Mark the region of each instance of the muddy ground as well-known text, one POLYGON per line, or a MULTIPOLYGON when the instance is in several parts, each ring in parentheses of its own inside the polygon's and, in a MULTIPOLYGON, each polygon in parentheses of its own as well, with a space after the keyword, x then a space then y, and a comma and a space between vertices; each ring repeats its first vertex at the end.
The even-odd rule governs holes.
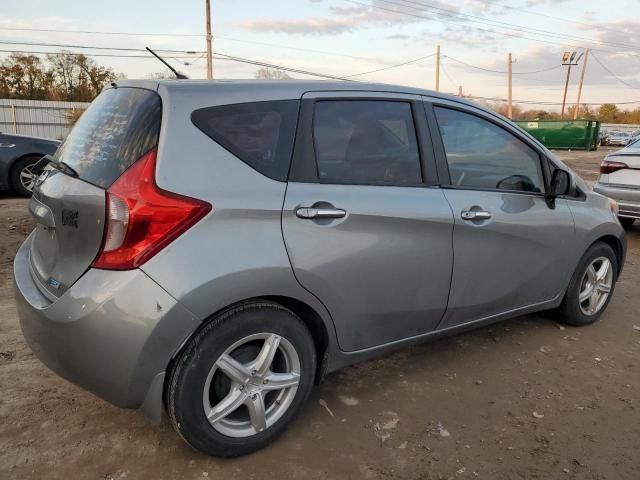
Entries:
MULTIPOLYGON (((119 479, 123 478, 180 479, 322 479, 326 478, 375 479, 634 479, 640 476, 640 227, 629 233, 628 260, 611 304, 599 323, 585 328, 564 327, 543 315, 529 315, 447 339, 405 349, 388 357, 351 367, 329 376, 285 435, 270 447, 251 456, 232 460, 210 459, 186 447, 168 425, 152 426, 134 412, 115 408, 54 375, 33 356, 21 337, 13 300, 11 262, 18 245, 32 228, 23 201, 6 195, 0 198, 0 479, 119 479)), ((560 153, 587 180, 594 181, 602 152, 560 153)))

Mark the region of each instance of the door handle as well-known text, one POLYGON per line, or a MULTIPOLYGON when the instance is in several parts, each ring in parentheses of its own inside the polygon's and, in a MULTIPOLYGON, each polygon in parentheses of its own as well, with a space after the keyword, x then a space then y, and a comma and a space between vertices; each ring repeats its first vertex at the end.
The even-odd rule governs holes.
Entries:
POLYGON ((342 209, 334 208, 323 208, 305 207, 301 207, 295 210, 296 216, 302 219, 314 219, 337 218, 341 218, 346 215, 346 211, 342 209))
POLYGON ((480 211, 474 210, 463 210, 461 213, 461 218, 464 220, 486 220, 491 218, 492 216, 490 212, 481 210, 480 211))

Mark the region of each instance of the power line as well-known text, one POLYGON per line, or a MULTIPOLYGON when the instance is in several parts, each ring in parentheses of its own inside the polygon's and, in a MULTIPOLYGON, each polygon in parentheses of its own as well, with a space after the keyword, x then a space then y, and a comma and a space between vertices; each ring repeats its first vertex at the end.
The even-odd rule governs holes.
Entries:
MULTIPOLYGON (((426 20, 435 21, 442 23, 452 23, 458 25, 462 23, 451 20, 447 21, 439 18, 429 17, 404 11, 395 10, 376 5, 365 3, 355 0, 343 0, 346 2, 358 5, 381 10, 397 14, 405 15, 426 20)), ((495 30, 477 27, 472 27, 479 31, 487 32, 505 36, 514 37, 518 39, 526 39, 539 42, 566 47, 582 48, 583 46, 579 45, 556 42, 539 38, 531 37, 515 33, 499 32, 495 30)), ((591 50, 612 53, 619 53, 611 50, 607 50, 591 48, 591 50)), ((628 53, 631 55, 638 56, 637 54, 628 53)), ((535 35, 544 36, 541 34, 537 34, 535 35)), ((384 2, 389 0, 380 0, 384 2)), ((406 7, 406 5, 400 5, 406 7)), ((636 49, 635 51, 640 51, 636 49)))
POLYGON ((534 12, 529 9, 517 9, 513 7, 509 6, 504 7, 513 11, 517 10, 519 14, 523 13, 551 19, 558 21, 566 22, 586 26, 592 28, 596 28, 613 32, 620 33, 619 29, 611 28, 603 26, 585 22, 559 17, 538 12, 534 12))
MULTIPOLYGON (((38 51, 14 50, 0 49, 0 53, 11 53, 32 54, 47 55, 45 54, 58 55, 58 54, 67 55, 93 57, 129 58, 138 58, 142 59, 149 58, 156 58, 151 55, 135 55, 113 54, 89 53, 67 52, 38 51)), ((196 59, 201 58, 201 56, 193 55, 185 55, 183 56, 177 56, 169 57, 167 58, 182 59, 196 59)))
POLYGON ((214 52, 216 59, 234 61, 254 65, 277 69, 290 72, 336 80, 349 80, 348 78, 304 70, 260 61, 224 54, 220 52, 214 52))
MULTIPOLYGON (((506 74, 509 72, 505 71, 494 70, 470 64, 450 56, 447 55, 443 57, 466 66, 472 68, 488 72, 500 74, 506 74)), ((557 69, 562 68, 562 65, 558 65, 538 70, 533 71, 521 72, 511 72, 515 75, 526 75, 539 73, 546 72, 557 69)))
MULTIPOLYGON (((113 47, 89 46, 85 45, 75 45, 51 43, 27 42, 8 40, 0 40, 0 44, 15 45, 37 46, 42 47, 72 48, 82 49, 103 50, 126 51, 147 52, 143 49, 137 48, 113 47)), ((185 50, 156 49, 157 52, 173 53, 196 54, 204 53, 203 51, 185 50)))
MULTIPOLYGON (((221 35, 213 34, 214 39, 220 39, 228 41, 266 46, 298 51, 315 53, 332 56, 356 59, 379 64, 388 65, 388 63, 380 61, 370 58, 323 50, 298 47, 287 45, 241 39, 221 35)), ((129 36, 159 36, 182 37, 205 37, 205 34, 174 34, 146 33, 94 31, 68 30, 29 28, 0 27, 0 31, 4 30, 13 31, 48 32, 66 34, 83 34, 106 35, 129 36)))
MULTIPOLYGON (((265 62, 228 55, 220 52, 214 52, 214 58, 221 60, 226 60, 278 69, 280 70, 337 80, 347 80, 347 77, 341 77, 303 70, 265 62)), ((557 102, 529 100, 519 100, 513 99, 514 103, 524 104, 554 106, 561 105, 557 102)), ((594 102, 589 103, 585 102, 580 103, 583 105, 595 106, 607 103, 611 103, 619 105, 625 105, 640 104, 640 100, 634 100, 632 101, 611 101, 598 103, 594 102)), ((88 54, 85 56, 104 56, 130 58, 155 58, 149 55, 123 55, 101 54, 88 54)), ((85 55, 80 53, 54 52, 45 52, 6 50, 0 50, 2 52, 16 53, 18 52, 39 54, 37 53, 50 54, 61 53, 67 55, 85 55)), ((467 98, 490 101, 506 102, 506 99, 495 97, 487 97, 472 95, 465 95, 467 98)), ((191 57, 171 57, 174 58, 193 58, 191 57)))
POLYGON ((431 54, 426 56, 425 56, 414 59, 397 64, 377 69, 359 73, 355 74, 349 75, 344 76, 344 78, 349 78, 353 77, 382 71, 400 67, 410 64, 415 63, 420 61, 434 56, 436 54, 431 54))
POLYGON ((614 73, 600 61, 600 59, 592 53, 591 54, 591 55, 597 62, 600 66, 621 83, 633 89, 637 89, 640 90, 640 87, 635 86, 627 82, 622 79, 617 75, 614 73))
POLYGON ((453 18, 458 17, 476 19, 472 23, 479 23, 500 28, 506 28, 513 30, 531 33, 537 35, 541 34, 559 38, 565 38, 573 40, 583 40, 604 45, 616 46, 635 50, 639 49, 634 45, 599 41, 591 38, 554 32, 515 24, 507 22, 496 20, 481 16, 456 11, 440 7, 420 1, 410 0, 399 0, 403 2, 419 6, 420 8, 398 3, 390 0, 379 0, 394 5, 421 11, 425 9, 430 9, 446 13, 438 13, 441 15, 453 18), (506 27, 499 27, 502 25, 506 27))
MULTIPOLYGON (((342 77, 315 72, 263 62, 251 59, 229 55, 219 52, 214 52, 214 58, 221 60, 225 60, 278 69, 285 71, 335 80, 349 80, 345 77, 342 77)), ((155 58, 150 55, 124 55, 108 54, 92 53, 56 52, 31 51, 17 50, 0 50, 0 53, 16 53, 39 54, 52 54, 75 55, 82 55, 90 57, 105 57, 128 58, 155 58)), ((185 58, 192 59, 201 57, 195 56, 175 56, 169 58, 185 58)))
POLYGON ((441 64, 441 68, 446 77, 454 88, 454 90, 459 86, 452 78, 447 71, 444 66, 444 64, 441 64))
POLYGON ((97 31, 71 30, 48 29, 42 28, 28 28, 6 27, 0 27, 0 30, 17 31, 44 32, 74 34, 90 34, 130 36, 154 36, 177 37, 206 37, 202 34, 156 33, 111 32, 97 31))

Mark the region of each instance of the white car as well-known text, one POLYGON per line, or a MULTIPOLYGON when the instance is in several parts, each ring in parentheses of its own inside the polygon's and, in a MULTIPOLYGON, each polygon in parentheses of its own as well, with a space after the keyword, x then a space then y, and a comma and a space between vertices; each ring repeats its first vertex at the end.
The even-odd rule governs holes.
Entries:
POLYGON ((595 191, 617 201, 619 210, 618 217, 623 227, 630 228, 636 219, 640 218, 640 139, 637 139, 624 148, 606 156, 600 167, 600 174, 594 187, 595 191))

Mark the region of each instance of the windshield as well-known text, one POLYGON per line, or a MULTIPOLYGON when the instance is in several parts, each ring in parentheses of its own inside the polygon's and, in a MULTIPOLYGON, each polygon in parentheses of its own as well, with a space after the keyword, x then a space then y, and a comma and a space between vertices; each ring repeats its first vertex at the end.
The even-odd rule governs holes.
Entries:
POLYGON ((67 138, 57 151, 54 159, 65 163, 75 170, 80 178, 95 185, 105 188, 109 187, 122 173, 146 152, 158 144, 161 116, 161 98, 154 92, 145 89, 120 87, 105 90, 94 100, 78 121, 67 138))

